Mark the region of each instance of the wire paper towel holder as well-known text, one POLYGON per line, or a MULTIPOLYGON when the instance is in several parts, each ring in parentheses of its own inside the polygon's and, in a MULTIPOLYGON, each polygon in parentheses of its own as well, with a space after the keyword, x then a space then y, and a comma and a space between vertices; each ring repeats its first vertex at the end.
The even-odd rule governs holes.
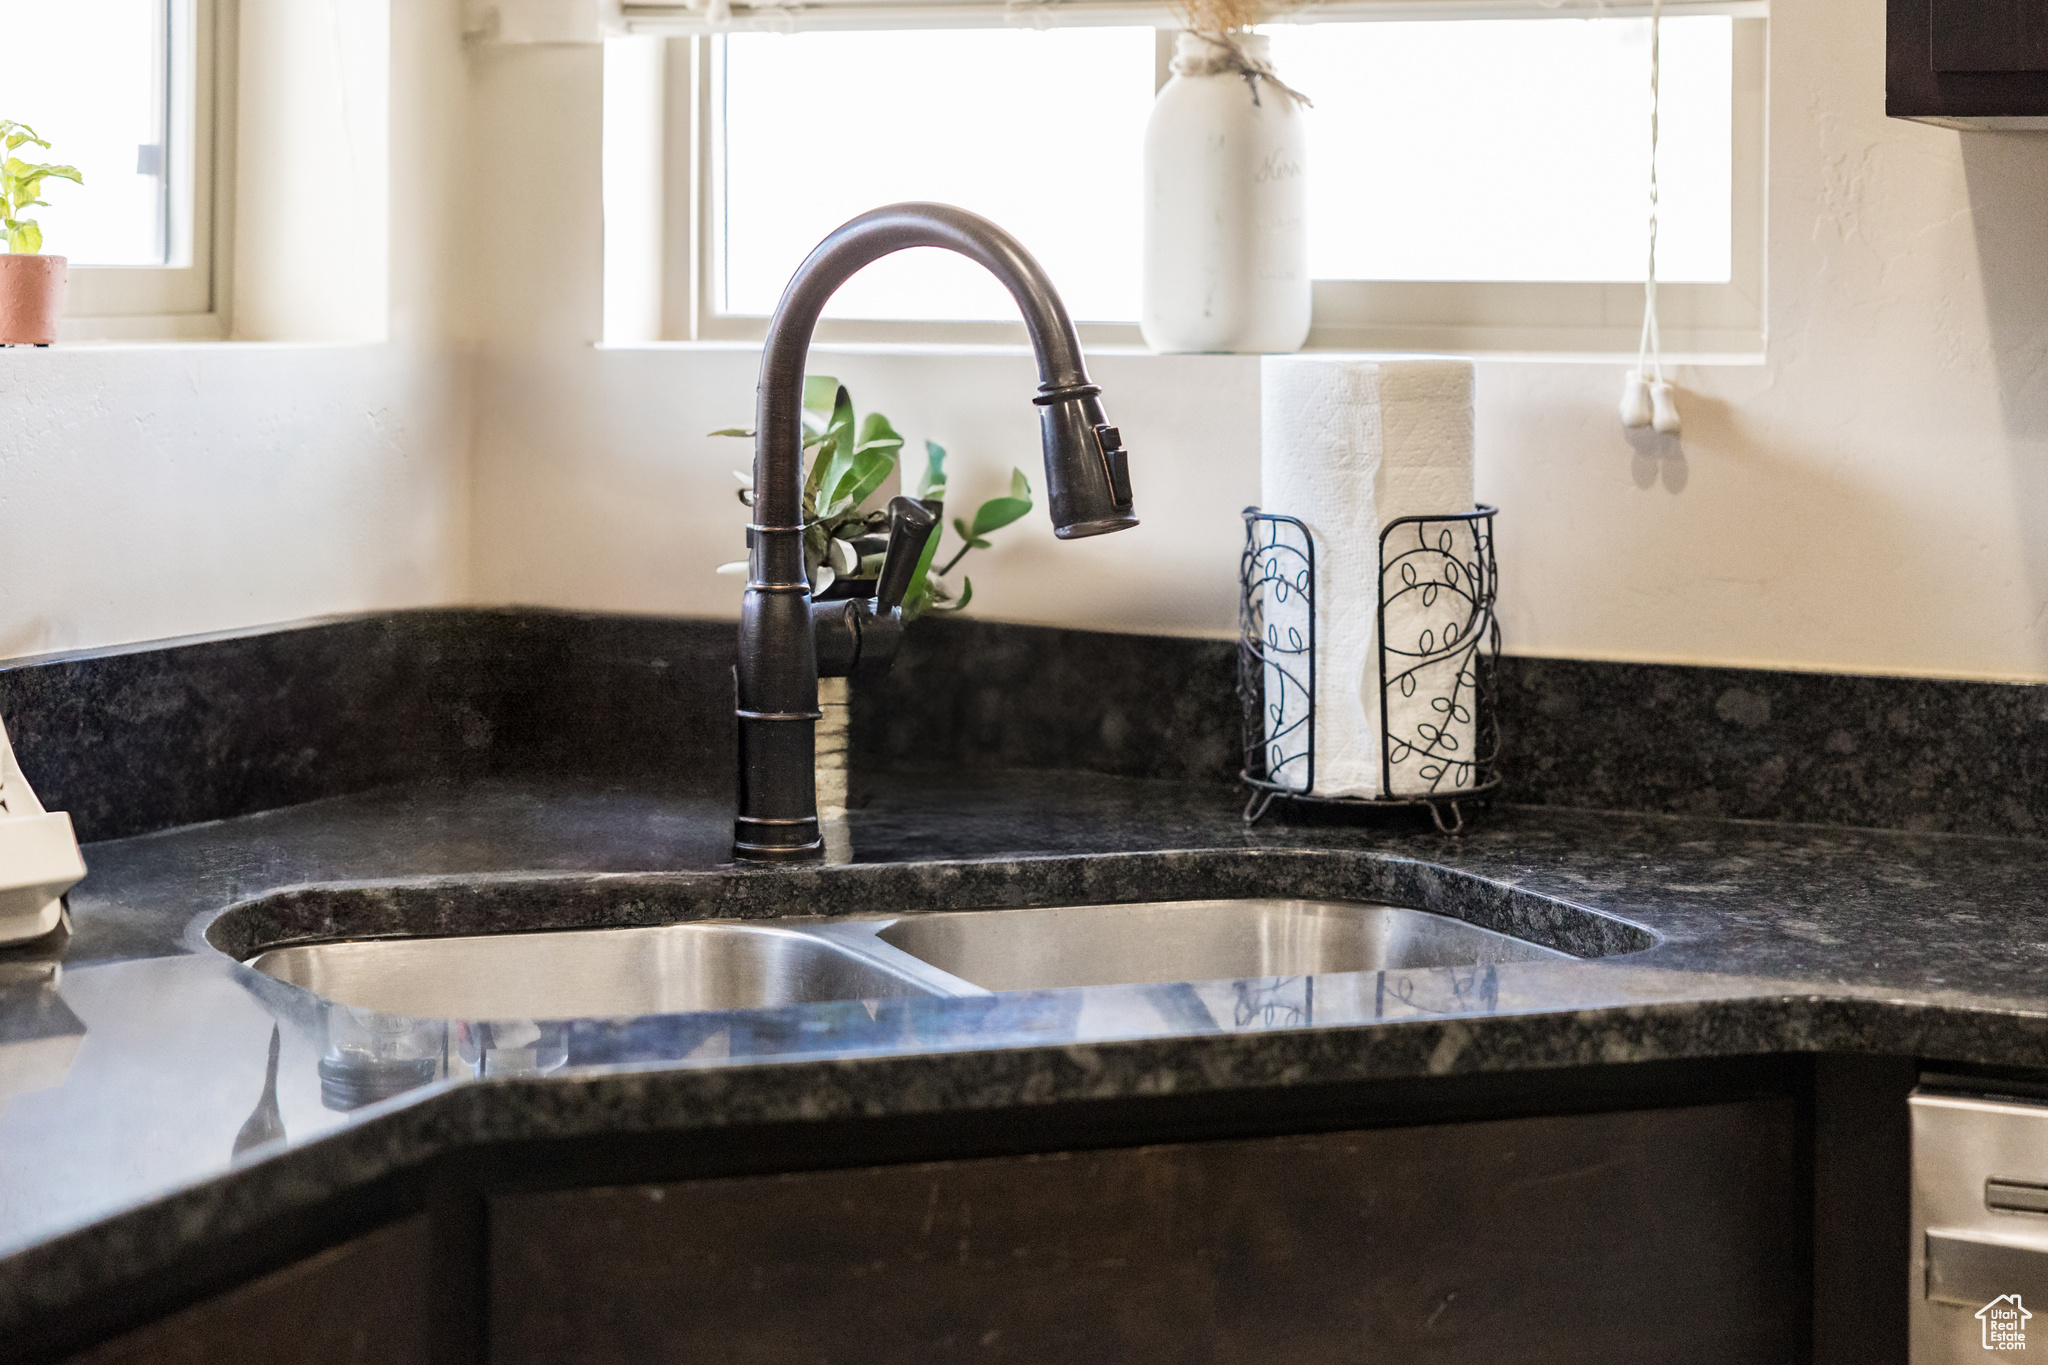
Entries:
POLYGON ((1495 608, 1498 584, 1493 538, 1495 508, 1481 504, 1471 512, 1397 518, 1380 533, 1377 648, 1381 726, 1381 796, 1314 795, 1316 697, 1314 535, 1300 519, 1245 508, 1246 537, 1240 564, 1238 687, 1244 726, 1243 784, 1253 789, 1242 814, 1247 825, 1259 821, 1277 799, 1353 809, 1426 806, 1439 830, 1454 835, 1465 828, 1464 804, 1498 789, 1500 742, 1495 703, 1500 635, 1495 608), (1390 735, 1391 698, 1397 690, 1412 696, 1416 677, 1429 669, 1453 674, 1447 710, 1467 703, 1472 723, 1472 753, 1458 754, 1458 737, 1437 726, 1435 735, 1390 735), (1411 649, 1389 647, 1385 626, 1389 604, 1415 593, 1426 606, 1446 592, 1467 605, 1466 620, 1446 627, 1441 639, 1426 627, 1411 649), (1277 602, 1299 595, 1305 605, 1306 635, 1267 624, 1268 597, 1277 602), (1428 792, 1395 795, 1393 767, 1415 759, 1416 776, 1431 783, 1428 792), (1289 688, 1307 701, 1297 717, 1269 736, 1266 719, 1286 720, 1289 688), (1268 677, 1278 681, 1279 698, 1266 697, 1268 677))

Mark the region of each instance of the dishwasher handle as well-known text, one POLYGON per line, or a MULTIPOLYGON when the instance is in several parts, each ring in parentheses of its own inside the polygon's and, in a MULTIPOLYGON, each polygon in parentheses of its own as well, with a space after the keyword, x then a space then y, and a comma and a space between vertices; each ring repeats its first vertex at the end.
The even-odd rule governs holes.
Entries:
POLYGON ((2001 1241, 1954 1231, 1929 1230, 1925 1235, 1926 1271, 1925 1296, 1930 1300, 1978 1308, 2004 1295, 2019 1294, 2025 1300, 2048 1304, 2048 1247, 2001 1241))

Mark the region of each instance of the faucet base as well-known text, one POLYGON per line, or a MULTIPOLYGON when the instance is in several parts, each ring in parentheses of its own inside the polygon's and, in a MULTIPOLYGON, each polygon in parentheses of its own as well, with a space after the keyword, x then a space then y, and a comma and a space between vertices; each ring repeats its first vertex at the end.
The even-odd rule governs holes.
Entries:
POLYGON ((823 861, 825 854, 825 847, 822 839, 800 848, 755 846, 735 843, 733 857, 735 863, 744 864, 775 865, 823 861))
POLYGON ((743 816, 736 819, 733 852, 737 861, 768 863, 818 860, 824 856, 825 845, 817 818, 773 819, 743 816))

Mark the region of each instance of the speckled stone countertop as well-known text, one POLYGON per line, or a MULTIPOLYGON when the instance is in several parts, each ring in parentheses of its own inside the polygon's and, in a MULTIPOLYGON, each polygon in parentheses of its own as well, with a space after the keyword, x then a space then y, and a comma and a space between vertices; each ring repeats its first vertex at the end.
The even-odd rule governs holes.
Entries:
POLYGON ((981 772, 960 778, 885 776, 852 819, 852 864, 788 872, 723 869, 730 808, 721 796, 500 780, 395 788, 92 845, 62 959, 17 952, 0 960, 0 1332, 258 1224, 468 1143, 1058 1104, 1065 1101, 1777 1052, 1881 1052, 1965 1062, 2048 1066, 2048 843, 1502 806, 1457 840, 1410 821, 1370 826, 1239 823, 1240 794, 1224 786, 1056 772, 981 772), (559 1024, 560 1066, 549 1075, 457 1080, 443 1074, 356 1109, 330 1107, 318 1065, 341 1029, 376 1025, 256 973, 212 945, 320 931, 438 932, 1246 894, 1313 895, 1430 907, 1598 957, 1582 960, 1344 975, 1302 979, 887 1000, 559 1024))

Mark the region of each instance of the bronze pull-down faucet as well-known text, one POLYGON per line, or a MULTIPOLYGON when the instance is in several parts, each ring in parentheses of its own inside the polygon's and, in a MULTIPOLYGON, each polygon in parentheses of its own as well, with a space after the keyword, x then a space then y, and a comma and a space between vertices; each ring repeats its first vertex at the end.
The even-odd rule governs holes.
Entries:
POLYGON ((734 850, 737 860, 771 863, 822 857, 814 778, 821 638, 828 675, 885 667, 900 634, 900 598, 936 522, 910 499, 897 499, 878 597, 871 604, 811 604, 803 552, 802 392, 809 344, 823 308, 836 289, 860 269, 886 254, 920 245, 950 249, 980 264, 1004 283, 1021 310, 1040 372, 1039 405, 1049 510, 1058 536, 1067 540, 1134 527, 1128 459, 1087 375, 1074 325, 1043 269, 1011 235, 982 217, 941 203, 903 203, 872 210, 839 227, 813 251, 791 279, 768 326, 759 385, 754 477, 756 522, 749 526, 749 575, 740 624, 738 659, 739 788, 734 850))

